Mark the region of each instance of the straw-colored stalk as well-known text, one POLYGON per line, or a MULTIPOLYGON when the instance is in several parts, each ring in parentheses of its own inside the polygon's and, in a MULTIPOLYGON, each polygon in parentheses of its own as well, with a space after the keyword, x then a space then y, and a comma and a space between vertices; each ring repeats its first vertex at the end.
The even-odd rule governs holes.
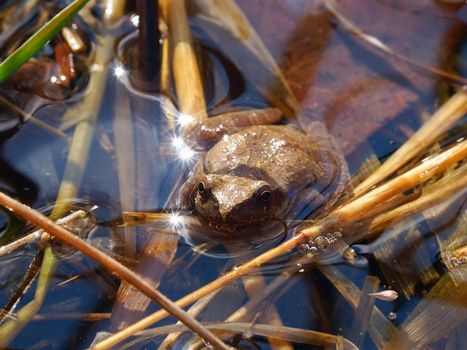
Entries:
POLYGON ((433 143, 436 139, 450 128, 467 113, 467 90, 461 90, 455 94, 435 112, 428 122, 427 122, 379 168, 370 176, 358 186, 355 188, 354 193, 357 196, 361 195, 394 173, 424 149, 433 143))
POLYGON ((172 40, 173 54, 172 62, 176 91, 178 99, 180 111, 185 114, 191 116, 196 120, 202 120, 207 118, 203 86, 195 51, 192 42, 191 33, 189 28, 185 5, 185 1, 181 0, 171 0, 168 4, 168 25, 172 40))
POLYGON ((464 174, 464 176, 457 177, 456 179, 442 187, 430 193, 422 195, 420 198, 400 206, 395 209, 377 216, 371 223, 368 233, 364 238, 367 239, 371 238, 379 232, 383 230, 393 222, 397 220, 400 221, 408 217, 421 212, 460 192, 465 192, 467 187, 467 165, 464 165, 459 171, 460 174, 464 174))
MULTIPOLYGON (((31 208, 0 192, 0 204, 19 216, 35 225, 69 245, 80 251, 100 264, 109 271, 126 282, 134 286, 147 296, 160 305, 162 309, 166 310, 175 317, 217 349, 231 350, 226 345, 194 319, 188 315, 160 292, 152 287, 150 283, 134 272, 106 254, 57 224, 53 221, 31 208)), ((54 257, 49 247, 51 257, 54 257)))
MULTIPOLYGON (((178 300, 176 304, 181 307, 188 305, 248 273, 253 270, 299 246, 305 242, 331 229, 334 231, 337 226, 348 225, 352 222, 361 222, 381 212, 379 204, 398 194, 425 182, 459 161, 467 157, 467 141, 464 141, 432 158, 427 160, 413 169, 399 176, 380 187, 375 189, 363 196, 333 212, 326 218, 314 225, 304 229, 293 238, 240 266, 235 270, 229 272, 210 283, 178 300)), ((126 339, 139 331, 168 316, 166 311, 160 310, 95 345, 92 349, 107 349, 126 339)), ((352 241, 353 237, 346 237, 344 232, 344 238, 352 241)), ((388 206, 384 206, 385 211, 388 206)))

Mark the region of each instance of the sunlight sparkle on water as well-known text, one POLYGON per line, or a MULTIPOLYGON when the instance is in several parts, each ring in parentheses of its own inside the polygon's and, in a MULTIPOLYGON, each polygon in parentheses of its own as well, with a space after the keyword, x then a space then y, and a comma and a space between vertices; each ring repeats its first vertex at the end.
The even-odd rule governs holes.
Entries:
POLYGON ((131 23, 136 27, 140 26, 139 25, 139 16, 137 15, 133 15, 130 19, 131 23))
POLYGON ((172 228, 178 228, 182 226, 183 224, 183 217, 177 212, 172 212, 170 215, 169 223, 172 228))
POLYGON ((193 160, 194 160, 196 154, 184 141, 181 137, 174 136, 172 139, 172 145, 176 152, 177 158, 183 161, 184 162, 189 162, 193 160))
POLYGON ((118 78, 122 78, 124 76, 126 72, 123 66, 118 64, 117 64, 114 69, 114 75, 118 78))

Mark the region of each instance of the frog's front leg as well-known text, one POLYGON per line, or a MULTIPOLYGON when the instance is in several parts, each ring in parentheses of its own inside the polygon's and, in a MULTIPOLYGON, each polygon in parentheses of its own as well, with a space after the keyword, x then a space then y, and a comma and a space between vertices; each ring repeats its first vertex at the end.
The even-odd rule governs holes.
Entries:
POLYGON ((231 134, 236 132, 241 128, 257 125, 269 125, 280 121, 282 114, 280 110, 275 108, 268 108, 264 109, 259 109, 235 111, 215 116, 199 122, 195 123, 184 131, 184 136, 186 141, 197 148, 206 149, 219 141, 222 136, 231 134))

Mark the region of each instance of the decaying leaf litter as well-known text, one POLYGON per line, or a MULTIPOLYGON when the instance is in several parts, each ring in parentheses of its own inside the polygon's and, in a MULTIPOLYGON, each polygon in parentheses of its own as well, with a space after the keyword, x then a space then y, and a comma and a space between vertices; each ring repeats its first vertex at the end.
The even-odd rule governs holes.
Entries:
MULTIPOLYGON (((463 118, 465 98, 462 90, 455 94, 449 90, 458 88, 440 78, 436 79, 396 60, 392 57, 375 53, 372 47, 364 47, 355 33, 347 35, 345 26, 339 27, 339 18, 335 17, 317 2, 308 2, 304 8, 308 11, 298 11, 294 4, 251 2, 245 3, 239 2, 240 8, 236 7, 234 3, 226 1, 220 4, 205 2, 198 4, 189 2, 188 13, 195 16, 192 24, 197 28, 204 28, 208 38, 228 57, 243 70, 260 92, 272 105, 276 104, 285 111, 296 111, 300 108, 323 116, 345 150, 355 172, 354 183, 358 184, 377 167, 377 157, 373 155, 372 134, 384 136, 387 128, 390 133, 391 119, 401 120, 400 114, 408 107, 415 104, 417 108, 408 109, 415 114, 419 125, 428 120, 422 129, 409 140, 428 140, 425 147, 411 152, 410 141, 397 153, 391 157, 392 167, 391 172, 396 174, 394 180, 384 184, 385 175, 374 183, 384 183, 372 190, 370 186, 361 191, 361 197, 347 202, 328 217, 318 222, 305 223, 305 229, 291 239, 276 248, 268 251, 251 262, 239 265, 232 260, 227 260, 227 266, 221 266, 217 273, 223 274, 219 279, 178 302, 182 305, 193 303, 203 295, 208 295, 228 281, 238 278, 253 268, 254 274, 249 274, 248 279, 271 286, 268 299, 253 303, 254 297, 245 306, 245 312, 251 308, 248 326, 238 324, 244 335, 248 338, 255 335, 267 337, 272 346, 284 347, 297 346, 301 342, 315 344, 329 344, 329 341, 339 347, 354 346, 343 338, 333 338, 322 333, 312 338, 284 327, 300 323, 295 313, 294 317, 290 317, 287 308, 281 307, 287 299, 296 293, 299 283, 287 289, 288 281, 299 279, 300 283, 311 277, 321 287, 327 286, 325 290, 314 291, 311 296, 303 291, 302 301, 319 322, 315 326, 317 331, 321 329, 331 334, 341 334, 357 344, 372 344, 378 348, 402 346, 409 348, 415 344, 422 347, 430 344, 452 346, 461 342, 462 332, 459 332, 465 322, 462 311, 463 271, 465 232, 463 204, 465 200, 465 166, 460 165, 465 157, 465 143, 462 139, 465 129, 462 123, 456 122, 456 118, 463 118), (359 266, 362 262, 363 256, 373 255, 380 270, 378 277, 382 279, 383 288, 391 287, 400 293, 404 299, 398 298, 393 304, 377 302, 377 308, 363 308, 374 301, 363 286, 362 291, 352 285, 359 280, 351 281, 347 278, 357 271, 342 264, 334 265, 325 259, 326 255, 337 256, 340 251, 349 261, 350 266, 359 266), (222 46, 222 39, 211 33, 213 23, 224 28, 227 33, 241 42, 251 60, 248 67, 244 67, 242 62, 227 45, 222 46), (303 253, 282 261, 282 266, 277 271, 277 263, 273 264, 275 280, 270 282, 269 266, 263 267, 265 282, 261 282, 258 266, 268 262, 274 257, 281 255, 290 256, 290 249, 298 246, 303 253), (285 326, 277 325, 274 333, 269 332, 262 325, 267 316, 271 314, 275 304, 285 326), (426 117, 426 111, 436 111, 434 102, 427 104, 422 103, 433 90, 433 85, 440 91, 440 100, 447 100, 430 119, 426 117), (285 35, 292 31, 279 31, 287 26, 295 26, 298 22, 297 33, 289 40, 290 44, 282 58, 277 49, 285 35), (359 81, 361 76, 371 78, 368 85, 359 84, 349 93, 342 93, 349 83, 359 81), (305 30, 313 27, 317 37, 325 40, 315 42, 307 41, 300 29, 305 30), (331 227, 336 237, 343 236, 343 240, 337 239, 333 246, 324 241, 322 232, 328 232, 331 227), (360 63, 354 47, 350 43, 356 41, 357 49, 371 56, 373 61, 360 63), (339 83, 329 76, 338 76, 339 70, 343 71, 343 67, 355 74, 342 74, 343 82, 336 91, 330 88, 339 83), (368 121, 357 125, 362 127, 347 127, 354 113, 368 121), (335 309, 330 306, 329 293, 330 289, 342 296, 332 296, 338 303, 335 309), (323 50, 321 54, 327 59, 316 59, 317 56, 301 54, 302 50, 309 53, 310 48, 314 52, 323 50), (383 75, 373 71, 375 62, 380 62, 384 65, 383 75), (387 312, 392 309, 392 304, 394 309, 407 310, 408 317, 400 319, 400 312, 387 312), (345 45, 332 45, 327 51, 326 42, 341 39, 345 45), (410 81, 409 88, 399 88, 401 78, 410 81), (440 300, 447 305, 443 310, 429 300, 440 300), (436 253, 440 250, 444 265, 436 264, 436 253), (246 18, 250 18, 260 35, 256 36, 252 27, 246 22, 246 18), (333 101, 332 95, 337 96, 339 103, 329 108, 328 101, 333 101), (419 291, 427 293, 431 298, 418 300, 419 291), (355 314, 345 309, 344 300, 348 302, 351 307, 356 309, 355 314), (255 73, 251 62, 257 62, 262 68, 255 73), (327 315, 319 309, 335 310, 336 315, 327 315), (332 23, 337 24, 337 31, 343 40, 330 29, 332 23), (316 68, 324 65, 323 72, 318 71, 314 82, 313 76, 316 68), (303 13, 310 13, 312 18, 297 19, 303 13), (449 131, 441 130, 435 122, 442 120, 441 124, 449 131), (438 248, 427 249, 427 245, 434 242, 438 248), (357 238, 364 243, 352 246, 357 238), (347 126, 343 132, 342 124, 347 118, 347 126), (264 16, 275 21, 260 21, 264 16), (452 120, 452 128, 446 125, 448 120, 452 120), (282 73, 274 62, 274 57, 279 64, 282 73), (416 299, 416 303, 409 303, 409 298, 416 299), (330 286, 325 284, 324 278, 331 282, 330 286), (439 319, 436 323, 430 322, 434 318, 439 319), (266 45, 262 44, 259 38, 265 40, 266 45), (277 336, 282 343, 275 343, 277 336), (338 270, 347 271, 346 276, 338 270), (394 98, 383 98, 387 94, 394 98), (321 250, 319 255, 313 248, 321 250), (370 337, 365 340, 367 330, 370 337), (379 309, 387 310, 384 315, 379 309), (371 236, 372 241, 364 241, 371 236), (246 12, 245 18, 240 9, 246 12), (285 26, 276 26, 277 22, 285 26), (452 336, 446 340, 446 334, 452 336), (337 325, 344 330, 337 330, 337 325), (305 84, 299 80, 306 79, 305 84), (380 92, 371 94, 372 90, 380 92), (257 13, 261 10, 261 18, 257 13), (272 56, 268 53, 268 49, 272 52, 272 56), (453 225, 445 225, 454 221, 453 225), (225 17, 218 14, 225 13, 225 17), (225 273, 230 268, 231 272, 225 273), (354 69, 348 69, 354 65, 354 69)), ((116 83, 111 77, 105 81, 105 75, 95 79, 108 86, 115 86, 115 95, 121 103, 115 109, 115 115, 119 115, 125 124, 119 125, 118 119, 114 120, 115 145, 117 145, 117 128, 123 133, 119 139, 124 142, 116 156, 118 162, 120 188, 127 186, 125 191, 107 192, 116 199, 119 195, 127 204, 121 208, 125 211, 147 210, 148 206, 157 207, 159 192, 150 194, 151 188, 160 183, 164 168, 175 175, 169 180, 174 187, 180 179, 180 169, 157 167, 158 161, 164 162, 164 154, 147 155, 143 149, 163 149, 166 141, 163 134, 151 134, 151 119, 146 113, 144 118, 138 118, 141 111, 148 111, 159 106, 171 116, 176 115, 173 105, 168 99, 152 97, 150 93, 137 91, 125 77, 116 83), (124 163, 129 160, 135 165, 130 169, 126 168, 124 163), (125 128, 121 125, 135 125, 133 135, 130 127, 125 128), (129 171, 129 177, 120 174, 129 171), (147 167, 142 166, 141 162, 147 162, 147 167), (133 139, 133 144, 127 141, 133 139), (121 161, 118 157, 125 157, 121 161)), ((388 20, 377 21, 370 16, 359 16, 355 17, 355 13, 375 13, 375 7, 381 6, 395 16, 389 16, 391 25, 405 20, 409 17, 414 28, 422 25, 426 17, 414 14, 419 12, 438 19, 443 27, 452 24, 451 33, 457 33, 462 24, 455 14, 461 8, 447 7, 429 2, 424 2, 414 9, 401 3, 399 7, 389 7, 393 13, 389 11, 385 2, 368 2, 364 7, 356 3, 337 4, 339 13, 352 23, 363 28, 361 32, 373 35, 377 38, 386 38, 397 35, 397 41, 391 40, 391 47, 397 51, 397 45, 411 41, 406 36, 398 35, 396 27, 395 34, 387 29, 388 20), (376 28, 370 25, 375 20, 376 28), (438 12, 438 18, 432 15, 438 12), (380 31, 385 29, 384 36, 380 31)), ((145 247, 145 252, 165 254, 164 263, 153 270, 144 262, 141 274, 145 276, 149 273, 157 275, 156 279, 151 279, 152 284, 161 282, 160 288, 164 289, 164 281, 168 286, 176 285, 184 271, 180 266, 186 260, 182 253, 175 252, 176 245, 169 243, 169 255, 158 248, 145 247)), ((164 48, 170 47, 173 73, 177 74, 175 69, 182 69, 183 74, 197 74, 189 71, 191 66, 184 61, 175 65, 174 60, 180 60, 204 57, 197 48, 200 40, 197 36, 195 51, 190 51, 185 44, 181 45, 176 59, 175 40, 172 33, 169 13, 171 6, 179 6, 181 1, 161 2, 161 12, 165 20, 161 25, 162 30, 168 26, 169 32, 164 41, 164 48)), ((179 240, 169 233, 171 232, 159 222, 156 226, 126 227, 125 238, 134 242, 133 246, 124 246, 124 252, 119 252, 118 258, 138 270, 137 258, 123 259, 136 249, 135 232, 142 233, 151 237, 149 241, 153 242, 159 234, 158 245, 179 240), (167 239, 160 240, 162 232, 167 239)), ((112 327, 108 325, 90 325, 91 329, 110 330, 116 332, 123 322, 132 323, 144 316, 143 312, 148 304, 133 290, 129 293, 119 292, 121 300, 129 299, 123 303, 135 306, 136 320, 132 320, 125 309, 121 312, 113 314, 112 327)), ((83 111, 98 111, 100 103, 105 107, 108 96, 88 93, 82 102, 68 110, 66 114, 73 115, 77 121, 89 125, 89 119, 96 117, 97 113, 87 119, 82 117, 83 111)), ((95 341, 95 348, 104 348, 128 336, 133 336, 135 331, 143 328, 139 325, 147 326, 165 316, 163 312, 159 311, 103 342, 95 341)), ((214 294, 205 303, 206 310, 205 314, 198 310, 206 321, 223 321, 214 315, 221 314, 214 294)), ((48 248, 43 264, 38 287, 51 277, 49 266, 51 250, 48 248)), ((455 48, 463 42, 459 35, 452 35, 445 40, 445 47, 455 48)), ((23 311, 9 310, 4 318, 14 322, 23 311)), ((95 138, 108 134, 109 130, 98 121, 95 138)), ((411 135, 417 128, 411 124, 402 124, 399 130, 411 135)), ((65 197, 77 197, 94 198, 86 190, 79 196, 74 188, 65 197)), ((241 299, 242 294, 240 285, 234 285, 229 294, 241 299)), ((163 77, 167 77, 167 72, 172 72, 166 57, 162 62, 163 77)), ((199 92, 199 88, 184 87, 188 102, 191 95, 199 92)), ((115 65, 108 66, 104 63, 93 68, 105 67, 101 72, 115 72, 115 65)), ((38 288, 35 302, 40 304, 44 299, 44 290, 38 288)), ((181 110, 183 89, 176 86, 176 93, 178 97, 178 106, 181 110)), ((223 108, 222 104, 215 105, 210 100, 206 112, 223 108)), ((204 283, 194 279, 185 294, 204 283)), ((124 241, 119 230, 114 228, 114 242, 124 241)), ((189 113, 195 116, 206 113, 204 106, 196 106, 200 109, 189 113)), ((81 128, 91 141, 93 127, 81 128)), ((118 9, 119 1, 107 1, 106 6, 118 9)), ((134 341, 148 341, 152 333, 147 333, 134 341)), ((163 213, 158 215, 164 223, 173 216, 163 213)), ((453 69, 450 62, 442 61, 440 67, 453 69)), ((115 289, 108 281, 103 284, 103 290, 115 289)), ((54 314, 47 310, 36 318, 47 319, 47 314, 54 314)), ((396 140, 405 140, 406 136, 397 135, 393 133, 389 136, 397 136, 396 140)), ((118 209, 110 210, 114 217, 120 217, 118 209)), ((213 332, 219 335, 227 333, 216 329, 214 324, 213 332)), ((113 55, 112 50, 113 44, 109 44, 107 51, 109 55, 113 55)), ((76 187, 81 182, 79 177, 73 177, 76 187)), ((26 302, 31 294, 27 293, 20 302, 26 302)), ((206 258, 201 254, 197 259, 206 263, 206 258)), ((408 57, 417 57, 417 51, 406 52, 414 55, 408 57)), ((248 339, 233 338, 240 342, 248 342, 248 339)), ((83 163, 86 155, 78 151, 83 163)), ((427 60, 425 67, 436 66, 427 60)), ((199 78, 206 82, 209 76, 203 76, 199 78)), ((462 71, 460 64, 453 72, 462 71)), ((222 101, 221 96, 215 95, 216 101, 222 101)), ((205 63, 201 60, 201 72, 205 67, 205 63)), ((89 83, 89 90, 98 83, 89 83)), ((190 251, 185 248, 184 254, 190 255, 190 251)), ((173 93, 169 89, 167 94, 170 98, 173 93)), ((22 341, 21 332, 16 341, 22 341)), ((429 50, 428 46, 417 50, 429 50)), ((104 88, 100 88, 96 91, 104 92, 104 88)), ((86 185, 86 174, 82 181, 86 185)), ((34 314, 29 314, 29 318, 34 318, 34 314)), ((244 280, 246 290, 248 281, 244 280)), ((38 310, 40 305, 33 304, 38 310)), ((181 15, 179 9, 175 15, 181 15)), ((200 247, 198 251, 202 252, 204 248, 200 247)), ((165 331, 173 332, 176 328, 165 331)), ((252 341, 259 341, 255 336, 252 341)), ((377 171, 373 177, 379 176, 377 171)), ((49 227, 48 232, 54 234, 49 227)), ((371 282, 377 286, 379 282, 371 282)), ((218 299, 226 296, 221 294, 218 299)), ((237 308, 242 305, 239 301, 237 308)), ((85 145, 76 147, 90 147, 85 145)), ((74 176, 74 172, 67 171, 74 176)), ((356 189, 366 187, 362 185, 356 189)), ((17 332, 21 330, 18 325, 17 332)), ((382 153, 376 152, 381 157, 382 153)), ((445 32, 440 30, 441 35, 445 32)))

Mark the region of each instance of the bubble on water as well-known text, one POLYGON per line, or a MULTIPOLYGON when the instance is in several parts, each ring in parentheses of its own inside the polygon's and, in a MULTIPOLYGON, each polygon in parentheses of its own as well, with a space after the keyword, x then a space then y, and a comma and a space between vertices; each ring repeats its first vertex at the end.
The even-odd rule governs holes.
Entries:
POLYGON ((299 250, 303 253, 308 254, 312 254, 321 253, 327 251, 330 247, 332 245, 338 242, 340 237, 342 236, 342 233, 337 231, 333 233, 323 233, 316 237, 309 239, 307 242, 300 245, 299 250))
POLYGON ((301 244, 298 249, 299 249, 300 252, 304 253, 308 253, 310 250, 310 246, 308 244, 304 243, 305 244, 301 244))
POLYGON ((467 256, 455 256, 447 255, 446 257, 449 265, 450 265, 455 268, 457 268, 467 264, 467 256))
POLYGON ((388 317, 388 319, 392 321, 396 319, 397 318, 397 314, 394 312, 390 312, 387 317, 388 317))
POLYGON ((315 243, 318 249, 321 250, 326 250, 328 247, 329 249, 330 244, 329 240, 325 237, 324 236, 320 236, 316 238, 315 243))

